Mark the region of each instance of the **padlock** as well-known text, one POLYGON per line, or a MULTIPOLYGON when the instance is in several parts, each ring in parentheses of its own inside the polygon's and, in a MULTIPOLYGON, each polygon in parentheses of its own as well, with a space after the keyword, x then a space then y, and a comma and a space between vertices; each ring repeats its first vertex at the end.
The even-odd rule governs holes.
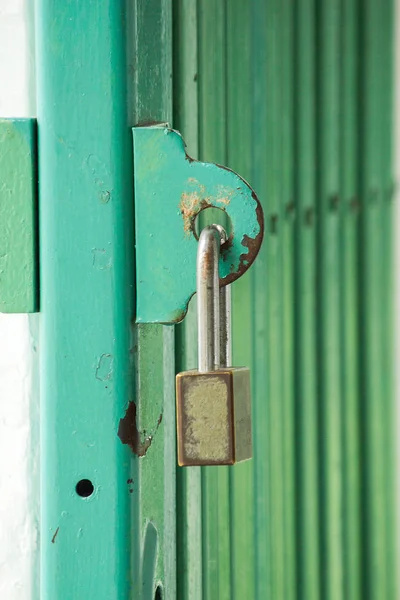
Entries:
POLYGON ((230 360, 229 346, 230 292, 220 287, 218 263, 221 241, 219 226, 213 225, 203 229, 199 237, 197 257, 197 310, 198 332, 198 369, 179 373, 176 378, 176 388, 178 465, 183 466, 230 465, 251 458, 252 452, 250 379, 249 369, 245 367, 234 368, 227 365, 230 360), (225 364, 220 365, 221 354, 225 364))

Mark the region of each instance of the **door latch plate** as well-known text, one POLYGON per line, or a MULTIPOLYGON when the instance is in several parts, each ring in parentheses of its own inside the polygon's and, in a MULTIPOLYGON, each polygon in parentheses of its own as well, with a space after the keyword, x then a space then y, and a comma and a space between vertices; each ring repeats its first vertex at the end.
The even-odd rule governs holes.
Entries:
POLYGON ((221 285, 227 285, 239 278, 251 265, 255 259, 262 243, 264 227, 263 212, 256 194, 246 181, 233 171, 220 165, 196 161, 187 155, 184 141, 179 133, 164 124, 133 128, 135 209, 136 282, 137 303, 136 321, 142 323, 157 323, 172 324, 180 322, 186 314, 188 303, 196 288, 196 267, 197 237, 195 229, 195 221, 199 212, 209 207, 219 208, 226 212, 231 222, 231 234, 221 248, 220 267, 221 285))

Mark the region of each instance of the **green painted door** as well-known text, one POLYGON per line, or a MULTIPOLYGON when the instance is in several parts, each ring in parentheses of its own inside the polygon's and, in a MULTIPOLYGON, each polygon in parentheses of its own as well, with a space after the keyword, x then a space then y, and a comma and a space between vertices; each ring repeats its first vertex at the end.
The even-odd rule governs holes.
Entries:
MULTIPOLYGON (((37 52, 41 355, 41 450, 42 454, 41 599, 245 600, 395 600, 393 413, 392 374, 392 59, 392 0, 176 0, 94 1, 36 0, 37 52), (250 181, 263 203, 266 227, 264 245, 252 269, 233 285, 233 363, 252 368, 254 459, 234 467, 176 468, 174 372, 196 366, 195 299, 181 326, 135 325, 134 179, 131 126, 166 121, 182 132, 191 156, 227 165, 250 181)), ((156 234, 162 235, 162 214, 156 234)))

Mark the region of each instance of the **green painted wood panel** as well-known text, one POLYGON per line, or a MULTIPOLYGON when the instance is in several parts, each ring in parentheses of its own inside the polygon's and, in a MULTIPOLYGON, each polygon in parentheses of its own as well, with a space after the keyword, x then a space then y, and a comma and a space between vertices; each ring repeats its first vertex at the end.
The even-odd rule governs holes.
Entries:
MULTIPOLYGON (((251 135, 252 111, 251 66, 251 5, 237 0, 226 2, 226 33, 227 37, 226 58, 226 81, 227 97, 226 112, 227 134, 227 164, 242 174, 248 181, 252 181, 252 158, 251 135)), ((231 553, 231 598, 235 600, 245 597, 255 597, 254 565, 255 561, 254 526, 254 480, 253 461, 237 464, 237 469, 230 469, 231 553)), ((251 365, 252 349, 251 271, 232 286, 232 323, 233 365, 251 365)))
MULTIPOLYGON (((283 441, 282 398, 283 394, 282 357, 283 322, 282 287, 282 178, 276 176, 282 170, 281 155, 282 134, 280 127, 281 121, 276 116, 281 105, 281 51, 280 44, 282 21, 282 2, 274 1, 266 4, 266 29, 257 26, 258 43, 265 53, 265 65, 261 75, 254 73, 253 77, 261 78, 263 89, 262 105, 259 109, 265 116, 265 133, 263 158, 258 159, 263 165, 265 177, 262 194, 264 201, 268 234, 265 241, 265 262, 263 272, 259 272, 255 285, 256 289, 255 316, 262 310, 266 311, 265 336, 260 336, 256 342, 255 358, 259 347, 265 345, 270 372, 264 374, 258 367, 258 359, 254 361, 255 375, 259 381, 259 387, 256 399, 259 403, 263 395, 268 415, 264 423, 267 446, 267 459, 258 456, 259 477, 265 479, 268 486, 269 506, 269 581, 267 580, 271 598, 284 596, 284 554, 283 441), (268 279, 268 288, 264 283, 268 279)), ((254 83, 255 89, 257 85, 257 78, 254 83)))
POLYGON ((119 422, 132 395, 130 360, 130 324, 133 314, 132 159, 125 106, 126 90, 125 39, 119 3, 105 2, 101 4, 42 0, 37 3, 37 66, 39 158, 41 297, 41 438, 42 474, 41 497, 41 598, 87 597, 129 598, 133 576, 130 571, 132 549, 131 532, 134 521, 131 516, 132 496, 130 492, 132 453, 128 446, 123 445, 117 434, 119 422), (86 499, 77 495, 76 485, 82 479, 93 481, 94 493, 86 499))
POLYGON ((318 430, 316 384, 316 299, 315 294, 316 272, 316 195, 315 186, 317 154, 315 146, 316 124, 315 22, 315 8, 313 0, 297 0, 295 4, 294 61, 294 138, 295 170, 294 174, 295 230, 294 278, 295 296, 295 384, 296 486, 297 492, 296 537, 297 585, 299 599, 320 600, 320 564, 319 539, 320 519, 318 503, 318 430))
POLYGON ((342 394, 341 409, 343 413, 342 448, 343 470, 343 597, 347 599, 361 599, 361 547, 362 547, 360 510, 361 502, 361 454, 360 421, 361 401, 358 377, 359 369, 359 333, 358 310, 360 299, 358 283, 358 267, 359 222, 360 210, 358 188, 359 148, 358 123, 358 75, 360 64, 358 49, 360 31, 359 7, 356 1, 342 2, 341 23, 341 46, 343 50, 341 54, 341 100, 342 106, 340 128, 342 132, 340 144, 341 180, 339 198, 342 223, 340 237, 341 284, 342 288, 341 301, 341 352, 342 394))
POLYGON ((134 316, 133 166, 130 128, 139 122, 171 120, 172 112, 172 25, 171 4, 158 1, 136 3, 127 9, 124 2, 87 3, 40 0, 37 4, 38 102, 42 319, 41 337, 42 393, 41 445, 42 455, 41 598, 137 598, 176 598, 176 553, 174 363, 174 330, 160 326, 132 327, 134 316), (88 498, 79 497, 75 485, 83 478, 93 481, 94 493, 88 498))
POLYGON ((340 284, 339 234, 341 225, 339 187, 340 182, 339 123, 341 107, 340 103, 339 72, 340 46, 339 30, 340 18, 340 2, 336 0, 328 0, 317 5, 317 38, 316 42, 317 58, 317 127, 316 148, 318 159, 316 186, 318 219, 316 231, 317 241, 317 382, 318 389, 317 398, 319 416, 319 452, 321 536, 320 545, 322 578, 320 592, 323 598, 339 600, 343 597, 342 517, 342 472, 343 466, 341 441, 342 437, 340 340, 341 308, 340 298, 342 291, 340 284))
POLYGON ((388 82, 383 73, 382 62, 385 56, 386 37, 391 38, 391 22, 386 17, 389 4, 372 2, 365 2, 361 23, 361 41, 362 55, 360 85, 360 95, 364 97, 360 113, 360 195, 362 205, 360 231, 360 282, 361 298, 360 349, 361 353, 360 378, 363 407, 361 428, 363 449, 362 478, 363 493, 362 522, 365 539, 362 549, 364 575, 362 592, 364 598, 396 597, 393 585, 393 562, 390 558, 393 532, 387 525, 394 518, 387 513, 390 490, 385 476, 387 465, 390 461, 390 429, 385 417, 392 402, 392 393, 387 396, 389 377, 385 383, 384 352, 382 330, 391 324, 383 315, 390 308, 389 299, 381 288, 384 284, 389 293, 391 287, 385 277, 386 268, 390 263, 390 256, 383 253, 390 234, 382 220, 385 204, 387 173, 391 172, 390 159, 390 139, 384 139, 388 134, 384 113, 388 108, 385 86, 388 82), (392 564, 392 573, 388 571, 392 564))
POLYGON ((294 147, 293 143, 294 123, 294 4, 288 0, 282 3, 282 30, 280 42, 282 90, 281 103, 282 110, 281 129, 281 163, 282 183, 280 201, 281 205, 282 267, 282 308, 283 312, 282 333, 282 398, 283 490, 284 514, 283 518, 284 540, 284 588, 283 597, 288 600, 296 599, 296 502, 295 467, 295 425, 294 346, 294 248, 294 192, 294 147))
MULTIPOLYGON (((272 549, 271 530, 271 502, 269 472, 271 458, 269 453, 270 439, 269 406, 269 397, 265 370, 254 368, 255 363, 267 365, 269 360, 268 347, 266 342, 268 333, 268 305, 269 297, 264 286, 268 256, 267 243, 264 243, 255 266, 251 273, 252 277, 251 313, 252 361, 253 428, 254 507, 255 583, 255 597, 270 598, 272 593, 271 584, 271 553, 272 549)), ((269 135, 266 105, 267 85, 266 77, 267 43, 265 32, 267 27, 267 5, 261 1, 252 4, 251 18, 252 104, 252 113, 257 115, 257 119, 251 123, 252 169, 251 175, 267 216, 266 222, 268 227, 270 214, 266 201, 266 192, 268 188, 267 170, 268 142, 269 135)))
POLYGON ((396 477, 393 476, 397 467, 396 454, 397 424, 396 420, 395 367, 396 354, 394 354, 395 342, 395 292, 394 288, 396 264, 394 258, 395 213, 394 204, 396 189, 394 179, 394 148, 395 142, 393 134, 395 121, 394 116, 394 105, 395 55, 393 49, 395 45, 395 4, 389 0, 382 3, 382 14, 380 38, 383 49, 382 60, 386 67, 380 71, 382 93, 381 130, 383 150, 381 154, 382 224, 382 254, 384 261, 382 284, 380 288, 382 295, 382 317, 383 323, 381 328, 383 365, 382 382, 382 395, 385 405, 385 441, 384 445, 385 459, 385 525, 387 545, 386 550, 386 574, 389 598, 396 598, 399 594, 397 561, 398 556, 396 532, 397 509, 396 477))
POLYGON ((38 268, 37 221, 37 164, 36 141, 36 121, 32 119, 0 119, 0 255, 0 313, 28 313, 37 312, 39 308, 38 268))
MULTIPOLYGON (((252 462, 234 467, 229 474, 229 504, 223 474, 203 475, 203 512, 194 521, 203 523, 203 597, 218 597, 230 574, 231 598, 394 598, 393 476, 391 351, 391 203, 365 202, 364 195, 375 188, 387 198, 391 195, 391 71, 382 65, 391 65, 391 3, 300 0, 293 2, 233 2, 191 4, 189 35, 181 21, 180 32, 197 39, 197 58, 191 45, 191 62, 196 65, 196 80, 188 93, 180 86, 178 99, 195 120, 198 106, 198 138, 203 160, 222 160, 251 181, 264 206, 266 229, 264 246, 252 270, 233 286, 233 355, 235 364, 248 363, 252 368, 254 456, 252 462), (226 548, 226 520, 220 517, 218 502, 230 516, 230 566, 222 559, 220 541, 226 548)), ((187 322, 184 343, 185 360, 196 360, 190 349, 196 326, 187 322)), ((187 37, 179 48, 189 50, 187 37)))

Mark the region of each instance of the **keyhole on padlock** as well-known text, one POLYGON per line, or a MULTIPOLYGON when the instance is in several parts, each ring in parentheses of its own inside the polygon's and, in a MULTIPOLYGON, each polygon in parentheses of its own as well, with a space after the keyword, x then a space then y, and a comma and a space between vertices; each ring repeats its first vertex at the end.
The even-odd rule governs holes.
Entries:
POLYGON ((206 207, 199 212, 196 217, 194 223, 194 232, 196 239, 199 239, 200 233, 205 227, 213 225, 213 224, 222 226, 227 234, 228 240, 231 235, 232 231, 232 224, 230 219, 226 212, 222 209, 213 207, 206 207))

